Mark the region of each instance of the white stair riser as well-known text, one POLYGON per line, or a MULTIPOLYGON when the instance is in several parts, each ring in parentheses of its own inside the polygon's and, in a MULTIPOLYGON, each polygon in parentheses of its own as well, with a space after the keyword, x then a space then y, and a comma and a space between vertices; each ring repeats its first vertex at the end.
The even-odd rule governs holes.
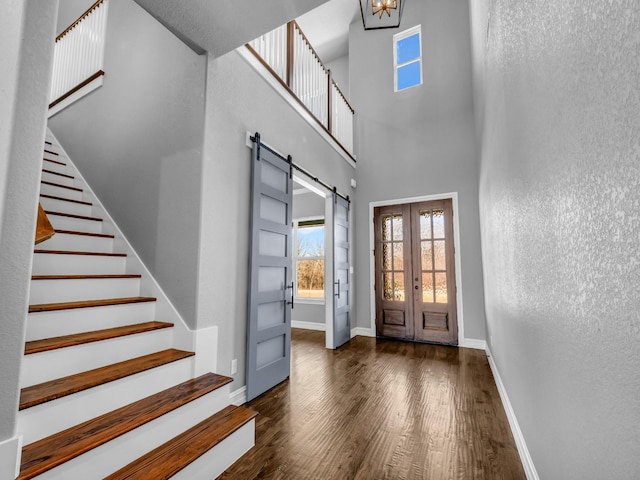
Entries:
MULTIPOLYGON (((103 478, 164 443, 217 412, 224 406, 216 406, 207 395, 188 404, 117 438, 108 443, 87 452, 38 477, 38 480, 103 478)), ((215 391, 210 394, 215 396, 215 391)), ((213 474, 209 479, 214 479, 213 474)))
POLYGON ((52 238, 38 245, 38 249, 45 250, 83 251, 105 253, 113 253, 113 247, 114 239, 110 238, 81 235, 77 235, 60 233, 56 233, 52 238))
POLYGON ((34 256, 32 272, 33 275, 70 275, 109 274, 124 274, 126 265, 126 257, 60 254, 36 253, 34 256))
MULTIPOLYGON (((53 149, 49 146, 44 148, 52 152, 58 153, 58 155, 54 155, 54 154, 48 152, 44 152, 43 159, 46 159, 64 163, 68 165, 68 159, 69 158, 64 155, 62 155, 59 148, 55 147, 53 149)), ((43 162, 43 163, 47 164, 51 162, 43 162)))
POLYGON ((48 217, 55 230, 67 230, 91 233, 102 233, 102 221, 88 220, 49 214, 48 217))
POLYGON ((59 173, 70 175, 73 175, 68 169, 66 165, 62 165, 53 162, 58 162, 67 163, 62 160, 51 159, 55 161, 51 162, 47 161, 43 161, 42 169, 52 171, 59 173))
MULTIPOLYGON (((92 206, 68 201, 60 200, 44 197, 40 197, 40 202, 45 210, 85 216, 91 216, 92 210, 92 206)), ((62 198, 68 198, 67 196, 62 198)))
MULTIPOLYGON (((143 372, 26 409, 18 412, 18 431, 24 435, 24 441, 25 445, 116 409, 176 385, 192 378, 193 358, 187 358, 143 372)), ((78 478, 98 478, 95 474, 82 477, 66 477, 67 479, 78 478)))
POLYGON ((68 176, 58 175, 54 173, 50 173, 43 170, 41 177, 42 180, 62 185, 74 187, 75 186, 75 178, 69 178, 68 176))
POLYGON ((46 312, 36 312, 28 314, 26 340, 29 341, 109 328, 155 320, 155 302, 144 302, 140 303, 102 307, 96 307, 46 312))
POLYGON ((29 304, 36 304, 91 300, 139 296, 140 290, 140 278, 94 278, 92 279, 65 279, 43 280, 33 280, 31 284, 29 304))
POLYGON ((171 480, 210 480, 215 479, 220 475, 255 445, 255 419, 252 419, 224 440, 173 476, 171 480))
POLYGON ((83 192, 81 191, 45 184, 41 184, 40 193, 67 198, 75 200, 83 200, 83 192))
POLYGON ((172 344, 172 332, 170 327, 158 330, 115 338, 107 340, 26 355, 24 357, 22 366, 20 387, 23 388, 70 375, 90 370, 170 348, 172 344))

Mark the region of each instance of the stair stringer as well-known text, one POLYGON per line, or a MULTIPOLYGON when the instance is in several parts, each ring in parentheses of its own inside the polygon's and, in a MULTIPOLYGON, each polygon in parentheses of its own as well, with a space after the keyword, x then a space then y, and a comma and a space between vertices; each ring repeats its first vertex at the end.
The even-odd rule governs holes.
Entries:
POLYGON ((83 198, 93 203, 93 216, 103 219, 102 233, 114 234, 114 251, 126 253, 126 273, 141 273, 140 291, 142 295, 156 297, 156 316, 159 320, 173 323, 173 348, 195 352, 193 378, 208 372, 217 372, 218 327, 214 326, 197 330, 190 329, 182 317, 149 270, 95 193, 51 130, 47 128, 46 139, 55 143, 60 155, 74 172, 76 185, 84 189, 83 198))

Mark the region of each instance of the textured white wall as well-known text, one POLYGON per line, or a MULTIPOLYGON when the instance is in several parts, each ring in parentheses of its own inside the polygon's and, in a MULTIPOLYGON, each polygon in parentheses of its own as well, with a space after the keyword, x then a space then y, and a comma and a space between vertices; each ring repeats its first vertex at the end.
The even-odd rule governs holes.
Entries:
POLYGON ((200 187, 203 136, 206 57, 197 55, 132 0, 117 0, 110 3, 105 56, 105 78, 103 86, 51 118, 49 126, 189 326, 195 328, 200 187))
POLYGON ((536 0, 524 2, 471 0, 473 16, 476 100, 482 145, 480 197, 488 340, 540 478, 547 480, 584 479, 628 479, 640 477, 640 188, 640 4, 635 0, 536 0), (487 19, 491 26, 487 42, 487 19))
POLYGON ((0 20, 0 63, 3 73, 0 77, 0 478, 13 478, 15 458, 15 443, 3 441, 14 437, 19 393, 19 372, 23 354, 37 205, 44 139, 57 1, 46 2, 11 0, 2 2, 0 20))

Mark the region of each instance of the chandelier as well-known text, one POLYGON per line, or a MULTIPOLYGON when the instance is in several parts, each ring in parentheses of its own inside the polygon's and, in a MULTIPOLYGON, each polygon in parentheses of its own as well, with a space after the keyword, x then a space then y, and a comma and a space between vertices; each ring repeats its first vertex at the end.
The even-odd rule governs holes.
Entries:
POLYGON ((397 9, 397 0, 371 0, 372 14, 373 15, 379 14, 380 20, 385 12, 391 18, 391 10, 397 9))
POLYGON ((402 0, 359 0, 361 13, 364 29, 367 30, 387 28, 395 28, 399 27, 402 10, 402 0))

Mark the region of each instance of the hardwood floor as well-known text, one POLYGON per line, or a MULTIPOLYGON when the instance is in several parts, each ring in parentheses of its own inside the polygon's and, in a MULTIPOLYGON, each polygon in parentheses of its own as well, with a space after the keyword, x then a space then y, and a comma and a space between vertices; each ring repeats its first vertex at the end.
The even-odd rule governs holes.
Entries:
POLYGON ((217 480, 282 479, 302 480, 463 479, 511 480, 526 479, 484 351, 359 337, 336 351, 324 349, 324 332, 293 329, 291 378, 249 403, 249 407, 259 412, 256 425, 256 446, 222 475, 217 480))

